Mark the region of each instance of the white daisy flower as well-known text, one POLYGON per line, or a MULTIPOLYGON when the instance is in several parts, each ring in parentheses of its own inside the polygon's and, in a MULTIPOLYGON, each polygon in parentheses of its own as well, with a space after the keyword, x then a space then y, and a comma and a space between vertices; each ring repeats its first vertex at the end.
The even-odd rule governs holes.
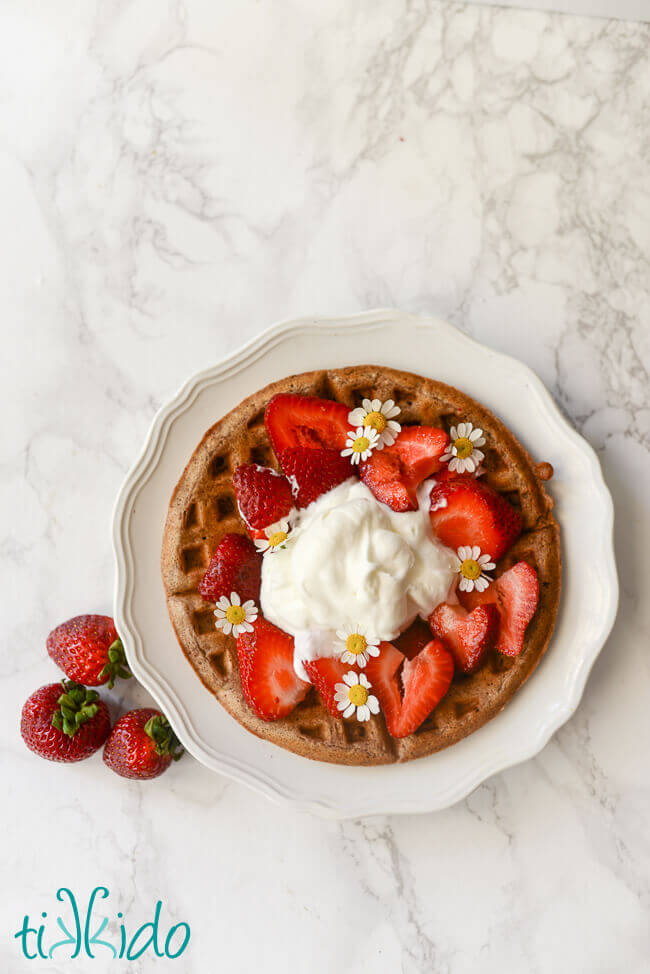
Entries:
POLYGON ((343 683, 335 684, 335 701, 344 718, 351 717, 355 712, 359 722, 369 721, 371 714, 379 713, 379 703, 376 697, 368 692, 372 687, 364 673, 357 674, 353 670, 343 676, 343 683))
POLYGON ((456 563, 453 569, 461 575, 459 590, 469 592, 475 589, 479 592, 483 592, 493 580, 485 573, 495 570, 495 564, 491 559, 491 555, 483 554, 478 546, 463 546, 458 548, 456 563))
POLYGON ((342 651, 339 657, 341 661, 352 665, 357 664, 360 668, 364 668, 371 657, 377 657, 379 653, 378 641, 373 637, 369 635, 368 630, 358 624, 355 629, 343 629, 336 632, 337 637, 340 641, 342 651))
POLYGON ((349 456, 352 464, 358 464, 361 460, 365 461, 377 447, 379 436, 376 430, 371 427, 366 427, 360 426, 355 430, 350 432, 346 441, 346 449, 341 451, 341 456, 345 457, 349 456))
POLYGON ((255 545, 258 551, 262 553, 270 552, 271 553, 279 549, 286 547, 289 531, 289 521, 285 518, 264 528, 264 537, 255 539, 255 545))
POLYGON ((378 435, 376 449, 380 450, 385 446, 392 445, 401 430, 401 425, 394 419, 401 411, 395 404, 393 400, 389 399, 382 403, 379 399, 364 399, 361 407, 357 407, 349 413, 348 418, 350 425, 356 428, 374 429, 378 435))
POLYGON ((448 462, 448 468, 459 473, 467 472, 472 473, 477 472, 484 457, 484 453, 478 448, 485 445, 485 438, 482 429, 473 427, 472 422, 464 422, 450 428, 450 444, 447 450, 441 457, 441 461, 448 462))
POLYGON ((221 597, 217 603, 214 611, 215 619, 215 626, 227 635, 231 634, 236 638, 246 632, 254 632, 252 623, 257 620, 258 610, 253 600, 248 600, 242 604, 240 597, 236 592, 231 592, 230 599, 225 596, 221 597))

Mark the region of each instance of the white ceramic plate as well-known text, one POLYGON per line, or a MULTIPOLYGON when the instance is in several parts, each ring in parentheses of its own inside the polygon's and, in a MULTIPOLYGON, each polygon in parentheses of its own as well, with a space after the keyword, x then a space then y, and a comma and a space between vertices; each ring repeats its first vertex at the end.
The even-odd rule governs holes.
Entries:
POLYGON ((613 624, 619 592, 612 544, 613 506, 594 451, 564 420, 541 381, 523 364, 480 345, 443 321, 380 310, 342 319, 304 319, 275 326, 220 363, 192 377, 156 416, 141 454, 123 484, 114 511, 113 537, 117 566, 115 617, 134 674, 156 699, 189 752, 208 767, 240 781, 278 801, 329 816, 342 818, 384 813, 422 812, 444 808, 463 798, 490 775, 535 755, 576 709, 592 665, 613 624), (312 369, 371 363, 409 370, 450 383, 487 405, 501 416, 537 460, 551 461, 556 472, 551 486, 562 531, 564 574, 560 614, 550 649, 532 677, 494 720, 451 748, 429 757, 401 765, 357 769, 312 762, 262 741, 243 729, 202 685, 179 648, 168 618, 159 564, 163 527, 171 493, 186 463, 207 428, 250 393, 283 376, 312 369))

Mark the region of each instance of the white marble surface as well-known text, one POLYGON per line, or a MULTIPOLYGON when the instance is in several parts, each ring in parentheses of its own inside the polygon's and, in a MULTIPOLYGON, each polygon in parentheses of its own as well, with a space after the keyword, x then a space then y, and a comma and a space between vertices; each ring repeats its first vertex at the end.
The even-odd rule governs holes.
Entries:
MULTIPOLYGON (((2 327, 2 671, 1 749, 4 774, 0 956, 3 971, 85 971, 84 961, 22 962, 11 936, 27 913, 54 912, 56 888, 67 883, 80 897, 102 882, 133 928, 150 917, 156 898, 164 899, 164 916, 191 922, 193 940, 177 967, 187 972, 260 970, 463 972, 644 972, 650 970, 649 604, 645 591, 650 532, 646 489, 650 476, 650 342, 649 27, 636 24, 437 2, 382 0, 274 3, 197 0, 5 0, 0 8, 0 308, 2 327), (79 611, 110 611, 113 579, 108 526, 113 498, 158 406, 187 375, 278 319, 311 312, 348 312, 380 305, 433 312, 534 366, 578 428, 598 448, 617 508, 616 540, 622 590, 618 623, 589 680, 582 706, 537 759, 494 778, 456 808, 431 816, 330 824, 287 812, 185 759, 157 782, 139 785, 110 776, 98 758, 65 769, 39 761, 23 748, 16 726, 24 697, 57 674, 43 650, 51 626, 79 611)), ((108 962, 103 951, 91 969, 147 972, 168 961, 108 962)), ((125 705, 147 698, 130 685, 116 699, 125 705)))

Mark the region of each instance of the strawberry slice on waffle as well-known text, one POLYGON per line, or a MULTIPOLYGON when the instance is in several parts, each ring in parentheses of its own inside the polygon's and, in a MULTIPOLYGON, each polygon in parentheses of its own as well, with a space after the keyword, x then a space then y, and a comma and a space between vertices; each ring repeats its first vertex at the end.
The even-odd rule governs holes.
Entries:
POLYGON ((442 641, 452 654, 457 672, 471 674, 479 668, 488 652, 494 646, 499 626, 499 612, 494 604, 477 605, 470 613, 461 605, 443 603, 436 608, 429 618, 431 629, 434 635, 442 641))
POLYGON ((443 544, 455 550, 462 546, 478 546, 482 552, 488 553, 495 562, 506 553, 522 531, 522 516, 506 499, 491 488, 470 475, 463 474, 442 479, 435 484, 430 495, 430 519, 434 533, 443 544))
POLYGON ((247 526, 254 532, 264 528, 286 517, 294 506, 294 501, 290 483, 286 477, 267 467, 263 467, 252 464, 240 464, 232 477, 240 513, 247 526))
POLYGON ((291 636, 260 616, 253 624, 253 632, 241 634, 237 639, 237 651, 242 689, 247 701, 255 713, 263 720, 272 721, 288 716, 299 702, 303 700, 311 685, 298 678, 293 665, 294 640, 291 636))
POLYGON ((506 656, 518 656, 523 648, 525 632, 536 611, 539 601, 539 584, 536 570, 526 562, 520 561, 502 575, 482 593, 477 591, 458 593, 463 605, 472 610, 477 606, 495 605, 498 611, 499 624, 495 648, 506 656))
POLYGON ((412 624, 393 640, 393 646, 397 649, 408 659, 412 659, 431 641, 432 635, 430 627, 425 621, 417 617, 412 624))
POLYGON ((309 661, 304 661, 303 665, 324 706, 332 717, 342 718, 342 713, 335 700, 336 686, 342 682, 344 675, 352 669, 349 663, 344 663, 337 657, 323 657, 309 661))
POLYGON ((199 593, 205 601, 216 602, 223 596, 227 597, 233 592, 239 593, 242 602, 251 599, 258 604, 260 594, 262 557, 256 549, 251 539, 241 534, 231 533, 224 536, 219 543, 199 584, 199 593))
POLYGON ((421 483, 440 469, 442 465, 440 459, 448 446, 449 438, 445 431, 434 427, 416 426, 403 428, 392 445, 373 452, 371 456, 360 464, 360 477, 379 501, 388 505, 393 511, 402 512, 417 509, 416 489, 421 483))
POLYGON ((355 474, 348 459, 341 456, 340 451, 328 449, 315 449, 304 447, 294 447, 283 450, 279 457, 281 467, 292 486, 297 508, 305 508, 319 497, 355 474))
POLYGON ((454 662, 451 654, 438 639, 433 639, 413 659, 407 660, 391 643, 382 643, 379 657, 370 659, 366 671, 381 705, 389 732, 395 738, 406 737, 417 729, 447 693, 454 673, 454 662))
POLYGON ((270 401, 265 410, 265 424, 276 455, 279 459, 284 450, 297 447, 331 449, 339 452, 344 449, 350 426, 348 419, 349 409, 343 404, 315 397, 289 394, 279 394, 270 401))

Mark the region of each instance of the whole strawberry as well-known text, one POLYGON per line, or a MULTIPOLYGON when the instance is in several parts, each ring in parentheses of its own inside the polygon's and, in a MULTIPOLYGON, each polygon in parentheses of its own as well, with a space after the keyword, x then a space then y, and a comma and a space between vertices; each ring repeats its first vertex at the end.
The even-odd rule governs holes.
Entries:
POLYGON ((112 689, 116 677, 129 678, 131 674, 127 667, 123 646, 115 628, 113 620, 108 616, 88 614, 74 617, 58 626, 48 636, 46 645, 49 655, 70 679, 86 686, 96 686, 108 683, 108 687, 112 689))
POLYGON ((94 691, 73 682, 63 680, 59 683, 47 685, 34 692, 24 704, 21 716, 21 734, 28 748, 43 758, 59 762, 75 762, 87 758, 103 745, 110 732, 110 718, 107 706, 94 691))
POLYGON ((183 750, 167 719, 160 711, 149 708, 131 710, 117 721, 104 747, 103 758, 106 765, 122 777, 144 780, 159 776, 167 769, 173 760, 177 760, 183 755, 183 750))

